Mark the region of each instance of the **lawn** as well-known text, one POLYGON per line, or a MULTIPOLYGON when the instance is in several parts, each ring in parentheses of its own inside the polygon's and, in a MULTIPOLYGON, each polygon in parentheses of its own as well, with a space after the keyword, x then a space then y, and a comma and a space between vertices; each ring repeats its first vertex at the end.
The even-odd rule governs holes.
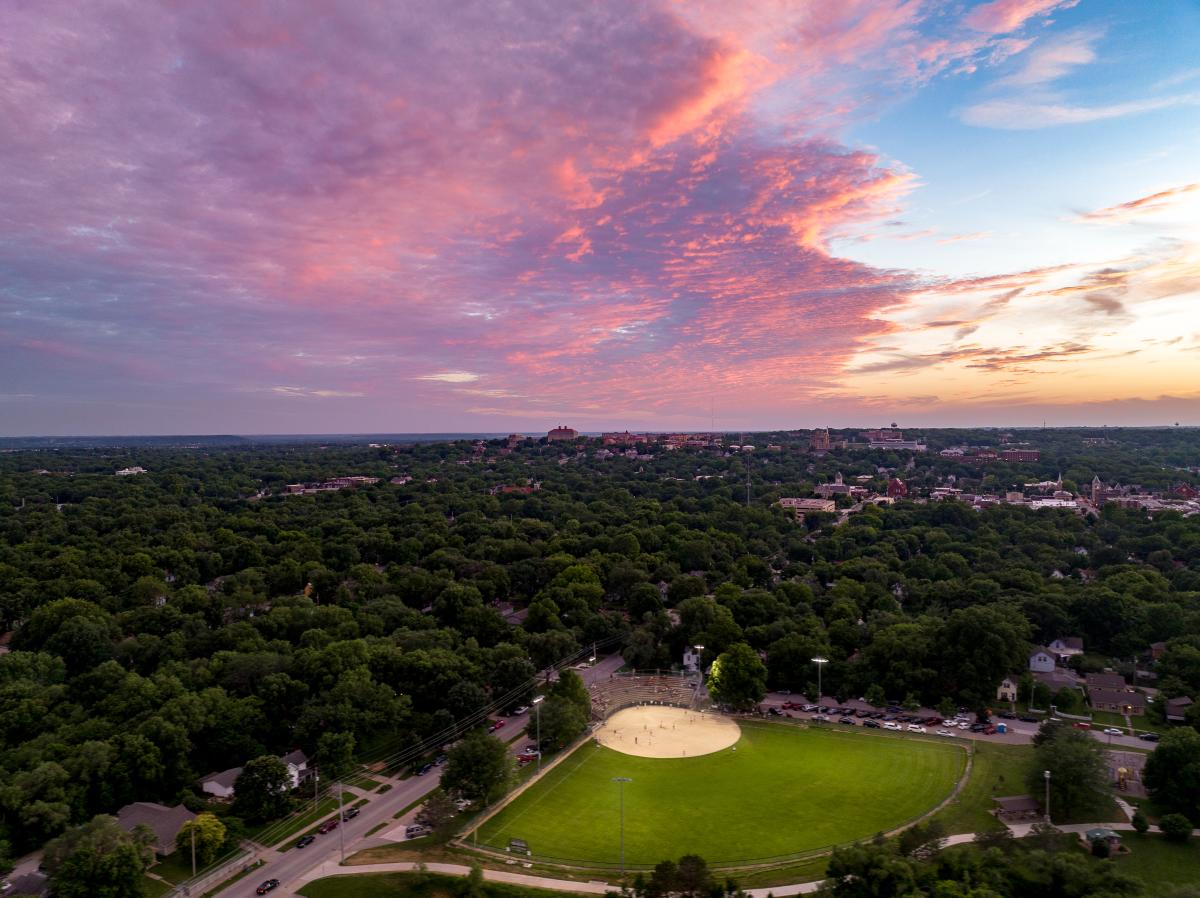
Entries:
POLYGON ((635 757, 587 743, 478 829, 478 844, 504 849, 511 838, 524 839, 538 858, 616 866, 620 860, 620 804, 616 776, 632 779, 624 788, 624 841, 627 866, 649 866, 691 851, 716 864, 781 857, 863 838, 895 828, 933 808, 952 790, 966 763, 961 747, 929 740, 768 724, 743 724, 742 737, 733 749, 693 758, 661 759, 635 757))
POLYGON ((936 815, 948 834, 998 830, 1004 827, 992 813, 994 797, 1027 793, 1027 776, 1034 766, 1034 748, 1029 745, 1017 745, 989 742, 981 739, 975 741, 975 753, 970 777, 959 794, 950 804, 936 815))
POLYGON ((1158 835, 1139 836, 1135 833, 1122 833, 1122 841, 1131 853, 1116 856, 1113 860, 1118 869, 1137 877, 1149 885, 1148 894, 1165 894, 1171 887, 1193 885, 1200 881, 1200 841, 1195 839, 1185 844, 1173 843, 1158 835))

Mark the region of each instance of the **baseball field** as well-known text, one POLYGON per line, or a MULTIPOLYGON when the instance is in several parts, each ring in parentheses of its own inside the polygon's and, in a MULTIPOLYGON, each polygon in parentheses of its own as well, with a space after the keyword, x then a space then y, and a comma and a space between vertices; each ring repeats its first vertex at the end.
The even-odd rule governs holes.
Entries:
POLYGON ((480 826, 472 836, 479 844, 504 849, 513 838, 525 841, 536 858, 583 865, 618 865, 623 831, 626 866, 633 868, 695 852, 713 864, 729 864, 794 854, 861 839, 895 828, 935 807, 950 794, 965 768, 966 756, 960 745, 913 737, 766 723, 742 723, 733 740, 725 727, 713 728, 712 749, 702 754, 693 727, 712 723, 680 709, 629 709, 611 717, 598 739, 585 744, 480 826))

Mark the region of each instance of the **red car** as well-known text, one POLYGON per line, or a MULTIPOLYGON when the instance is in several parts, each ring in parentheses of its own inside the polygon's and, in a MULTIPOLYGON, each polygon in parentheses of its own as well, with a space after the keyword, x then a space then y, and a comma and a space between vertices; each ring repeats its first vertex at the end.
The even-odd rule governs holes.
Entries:
POLYGON ((318 829, 318 834, 326 834, 332 831, 338 827, 340 822, 336 817, 327 821, 318 829))
POLYGON ((539 753, 535 752, 522 752, 517 757, 519 762, 524 763, 528 763, 537 759, 539 753))
POLYGON ((489 727, 488 732, 492 733, 504 727, 506 722, 503 720, 494 720, 489 727))

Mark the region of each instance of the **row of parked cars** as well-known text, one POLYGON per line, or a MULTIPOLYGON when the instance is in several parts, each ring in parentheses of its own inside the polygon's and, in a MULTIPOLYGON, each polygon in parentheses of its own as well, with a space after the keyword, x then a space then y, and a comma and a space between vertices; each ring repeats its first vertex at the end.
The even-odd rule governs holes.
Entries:
POLYGON ((796 711, 813 715, 811 719, 820 722, 828 722, 836 718, 840 725, 861 725, 866 728, 927 734, 930 728, 937 727, 936 734, 942 736, 957 736, 963 730, 989 735, 997 732, 996 726, 986 722, 971 723, 969 717, 962 713, 952 718, 943 718, 937 715, 925 715, 903 712, 899 706, 889 706, 883 710, 833 706, 787 701, 778 708, 771 707, 767 712, 773 716, 793 716, 788 711, 796 711))

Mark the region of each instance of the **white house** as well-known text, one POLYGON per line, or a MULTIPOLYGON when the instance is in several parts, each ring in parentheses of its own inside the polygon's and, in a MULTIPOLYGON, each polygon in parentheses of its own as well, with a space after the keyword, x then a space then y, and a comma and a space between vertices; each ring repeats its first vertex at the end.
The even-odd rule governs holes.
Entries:
POLYGON ((234 785, 243 768, 239 766, 211 774, 201 780, 201 791, 218 798, 227 799, 232 799, 234 795, 234 785))
POLYGON ((1006 677, 1001 683, 997 690, 997 701, 1016 702, 1018 699, 1018 684, 1015 678, 1011 677, 1006 677))
POLYGON ((1079 637, 1060 637, 1050 642, 1047 648, 1053 653, 1061 658, 1066 658, 1083 653, 1083 640, 1079 637))
POLYGON ((1046 648, 1038 647, 1029 655, 1029 668, 1031 671, 1048 673, 1054 671, 1056 664, 1056 656, 1046 648))
POLYGON ((311 775, 308 770, 306 753, 297 749, 279 758, 287 766, 292 789, 296 788, 311 775))

